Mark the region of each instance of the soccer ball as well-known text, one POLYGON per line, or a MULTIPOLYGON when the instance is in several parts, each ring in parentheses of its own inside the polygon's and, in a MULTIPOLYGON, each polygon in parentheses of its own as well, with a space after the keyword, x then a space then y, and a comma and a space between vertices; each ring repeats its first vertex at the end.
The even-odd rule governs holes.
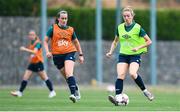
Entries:
POLYGON ((129 104, 129 97, 124 93, 120 94, 115 96, 115 100, 117 101, 119 106, 124 105, 125 105, 125 106, 129 104))

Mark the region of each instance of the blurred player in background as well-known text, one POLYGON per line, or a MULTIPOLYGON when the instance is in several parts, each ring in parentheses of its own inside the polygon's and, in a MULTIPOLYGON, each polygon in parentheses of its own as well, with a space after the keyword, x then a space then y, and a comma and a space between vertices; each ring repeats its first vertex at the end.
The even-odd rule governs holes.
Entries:
POLYGON ((15 96, 20 97, 23 95, 23 92, 27 85, 28 81, 28 80, 31 76, 33 72, 37 72, 39 76, 40 76, 42 80, 44 80, 50 92, 48 97, 51 98, 55 96, 56 96, 56 94, 54 90, 53 91, 53 86, 46 73, 44 69, 43 61, 42 50, 42 45, 40 40, 38 36, 37 36, 35 31, 31 30, 28 35, 28 37, 30 40, 30 44, 27 48, 23 46, 21 47, 20 48, 21 51, 25 51, 31 53, 30 57, 29 58, 29 63, 30 63, 23 77, 23 79, 21 83, 20 87, 18 91, 13 91, 12 90, 11 95, 15 96))
POLYGON ((79 56, 79 62, 82 64, 84 61, 83 53, 78 39, 76 35, 73 27, 67 26, 68 16, 68 15, 67 11, 60 11, 57 15, 56 23, 52 25, 49 29, 45 38, 44 44, 46 52, 46 54, 48 58, 53 57, 53 59, 54 63, 66 80, 68 84, 71 94, 69 97, 73 102, 74 103, 81 98, 80 93, 80 92, 78 87, 76 83, 75 77, 73 75, 75 60, 75 54, 78 50, 79 56), (49 50, 48 43, 49 40, 51 40, 51 51, 49 50))
POLYGON ((130 77, 131 76, 134 80, 135 82, 140 88, 143 92, 146 97, 151 101, 155 98, 154 97, 146 88, 139 74, 138 75, 138 70, 140 66, 141 60, 141 54, 147 52, 147 46, 149 46, 152 42, 151 40, 142 27, 137 23, 133 20, 135 14, 134 13, 133 9, 130 7, 125 7, 123 10, 122 14, 123 14, 124 23, 123 23, 118 26, 116 35, 114 40, 112 43, 110 50, 106 55, 107 57, 111 57, 112 54, 118 43, 119 41, 120 45, 119 56, 119 60, 117 64, 117 74, 118 74, 116 82, 115 81, 116 96, 109 95, 109 99, 113 104, 117 105, 116 97, 122 93, 123 89, 123 81, 125 78, 127 71, 129 70, 130 77))

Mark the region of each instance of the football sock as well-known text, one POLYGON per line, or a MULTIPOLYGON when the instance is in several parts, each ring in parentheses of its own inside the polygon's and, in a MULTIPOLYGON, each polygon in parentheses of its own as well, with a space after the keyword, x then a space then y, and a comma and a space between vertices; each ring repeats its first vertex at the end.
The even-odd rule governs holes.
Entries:
POLYGON ((21 83, 19 91, 22 92, 23 92, 27 85, 27 80, 23 80, 21 83))
POLYGON ((76 86, 76 82, 74 77, 72 76, 70 77, 69 78, 68 76, 67 81, 71 94, 75 94, 76 86))
POLYGON ((75 91, 76 90, 78 90, 79 89, 76 83, 75 91))
POLYGON ((47 86, 50 91, 53 91, 53 87, 51 82, 48 78, 45 82, 47 86))
MULTIPOLYGON (((76 85, 75 89, 76 91, 79 90, 79 88, 77 84, 76 85)), ((66 81, 68 84, 67 80, 66 78, 66 81)))
POLYGON ((116 95, 121 94, 123 89, 123 80, 121 79, 117 79, 115 83, 116 95))
POLYGON ((142 91, 146 89, 144 84, 140 76, 138 75, 136 79, 135 80, 136 84, 139 86, 142 91))

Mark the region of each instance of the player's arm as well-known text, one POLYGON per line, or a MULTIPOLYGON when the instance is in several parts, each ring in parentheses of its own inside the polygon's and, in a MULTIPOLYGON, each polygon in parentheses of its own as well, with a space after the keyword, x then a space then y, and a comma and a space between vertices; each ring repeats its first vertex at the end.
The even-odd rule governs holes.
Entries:
POLYGON ((111 45, 110 49, 108 53, 106 53, 106 55, 109 59, 111 57, 114 50, 117 46, 119 39, 119 31, 117 27, 116 32, 116 34, 114 39, 111 45))
POLYGON ((81 46, 78 39, 77 38, 73 40, 74 44, 76 48, 79 53, 79 55, 83 55, 83 53, 81 47, 81 46))
POLYGON ((119 39, 120 38, 116 35, 111 45, 110 49, 108 53, 106 53, 106 56, 110 58, 114 50, 117 46, 119 39))
POLYGON ((78 39, 77 38, 73 40, 74 44, 76 48, 79 53, 79 62, 82 63, 84 62, 84 58, 83 53, 81 47, 81 46, 78 39))
POLYGON ((46 53, 46 56, 49 58, 53 57, 52 56, 52 54, 49 49, 48 42, 51 37, 52 37, 53 33, 53 27, 51 26, 48 30, 46 36, 44 37, 44 41, 43 42, 46 53))
POLYGON ((38 50, 38 48, 34 48, 34 50, 29 49, 23 46, 21 46, 20 49, 21 51, 25 51, 31 53, 36 54, 38 50))
POLYGON ((148 35, 147 34, 144 36, 145 42, 146 43, 142 45, 134 48, 132 49, 134 52, 138 51, 138 50, 149 46, 149 44, 150 46, 152 42, 148 35))
POLYGON ((72 38, 73 40, 73 42, 79 54, 79 59, 80 63, 83 63, 84 62, 84 58, 83 54, 80 43, 74 31, 72 38))
POLYGON ((44 47, 46 52, 46 56, 49 58, 53 57, 52 56, 52 54, 49 50, 48 41, 49 41, 49 37, 47 36, 45 36, 44 40, 43 44, 44 42, 44 47))
POLYGON ((138 46, 132 49, 132 51, 136 52, 137 51, 140 49, 147 47, 150 45, 151 45, 152 42, 148 35, 146 34, 145 30, 141 27, 139 36, 145 39, 145 44, 138 46))

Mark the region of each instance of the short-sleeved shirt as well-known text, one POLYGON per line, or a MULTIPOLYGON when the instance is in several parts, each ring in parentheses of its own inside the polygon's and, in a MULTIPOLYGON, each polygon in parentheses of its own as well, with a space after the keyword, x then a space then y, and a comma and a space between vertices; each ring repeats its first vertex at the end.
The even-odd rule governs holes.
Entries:
POLYGON ((53 55, 62 54, 66 54, 72 52, 76 52, 77 50, 73 42, 73 40, 77 38, 77 37, 75 33, 74 28, 70 26, 61 27, 57 24, 52 24, 54 25, 50 27, 47 33, 48 38, 51 39, 51 51, 53 55))
POLYGON ((43 62, 42 50, 42 46, 40 40, 38 39, 31 41, 30 45, 28 47, 29 49, 34 50, 36 48, 39 50, 35 53, 37 54, 34 54, 34 57, 31 57, 30 55, 30 60, 31 58, 30 63, 36 63, 43 62))
MULTIPOLYGON (((41 49, 42 46, 41 43, 36 43, 35 48, 39 49, 37 50, 41 49)), ((36 40, 32 40, 31 43, 32 46, 36 40)))
MULTIPOLYGON (((47 32, 46 35, 47 36, 50 38, 54 37, 53 36, 53 25, 51 26, 50 27, 47 32)), ((72 37, 72 41, 73 40, 77 38, 77 36, 75 32, 74 30, 72 37)), ((59 28, 64 29, 68 29, 70 27, 68 26, 62 27, 58 25, 59 28)))
MULTIPOLYGON (((133 28, 136 23, 134 21, 131 25, 127 26, 126 25, 124 26, 126 31, 128 32, 129 31, 133 28)), ((141 27, 140 30, 139 36, 142 37, 144 37, 146 34, 145 30, 141 27)), ((118 27, 116 30, 116 36, 118 36, 119 37, 118 27)))

